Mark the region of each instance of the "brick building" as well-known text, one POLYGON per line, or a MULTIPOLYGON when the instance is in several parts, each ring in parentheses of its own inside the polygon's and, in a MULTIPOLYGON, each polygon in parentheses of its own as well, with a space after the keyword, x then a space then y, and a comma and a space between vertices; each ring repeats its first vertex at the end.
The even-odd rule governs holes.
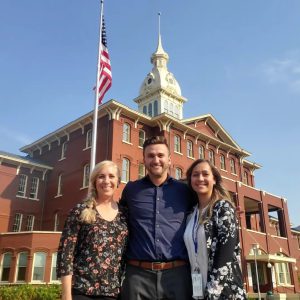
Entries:
MULTIPOLYGON (((242 265, 245 287, 250 295, 259 295, 264 299, 267 291, 273 291, 276 299, 299 299, 300 288, 298 278, 300 251, 300 231, 296 229, 291 230, 286 200, 256 188, 254 173, 261 166, 248 160, 250 153, 241 148, 238 144, 211 114, 203 115, 188 119, 183 119, 183 106, 187 100, 182 96, 180 87, 173 74, 167 69, 168 54, 163 50, 160 35, 157 48, 151 57, 152 69, 142 83, 138 97, 134 100, 138 106, 137 110, 132 109, 115 100, 111 100, 99 106, 99 113, 96 161, 110 159, 116 162, 122 171, 122 183, 116 196, 118 199, 126 182, 142 177, 145 173, 142 156, 142 145, 146 137, 154 135, 164 135, 169 142, 172 162, 170 174, 177 178, 183 178, 187 167, 197 158, 206 158, 213 162, 219 170, 238 208, 242 251, 242 265)), ((55 268, 57 247, 64 221, 69 210, 86 196, 88 183, 92 130, 92 111, 21 149, 27 156, 22 157, 0 151, 0 284, 28 282, 32 283, 47 282, 56 282, 55 268)))

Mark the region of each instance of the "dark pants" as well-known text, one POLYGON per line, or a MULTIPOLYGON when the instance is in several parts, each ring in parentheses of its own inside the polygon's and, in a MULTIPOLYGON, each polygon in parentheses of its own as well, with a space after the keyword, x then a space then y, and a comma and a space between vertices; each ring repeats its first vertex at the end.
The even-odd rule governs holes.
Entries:
POLYGON ((121 297, 122 300, 192 300, 192 288, 190 268, 188 265, 160 271, 155 271, 144 269, 140 267, 136 267, 131 265, 127 265, 126 270, 125 277, 122 288, 121 297))

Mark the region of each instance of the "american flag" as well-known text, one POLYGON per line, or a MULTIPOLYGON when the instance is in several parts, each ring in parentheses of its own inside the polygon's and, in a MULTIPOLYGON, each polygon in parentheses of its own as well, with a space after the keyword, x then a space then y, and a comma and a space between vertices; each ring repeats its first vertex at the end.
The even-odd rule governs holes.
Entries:
POLYGON ((104 20, 104 16, 102 19, 102 26, 100 54, 99 76, 98 81, 99 79, 98 88, 98 103, 101 104, 104 96, 108 89, 111 87, 112 83, 112 77, 110 60, 108 51, 107 47, 106 30, 104 20))

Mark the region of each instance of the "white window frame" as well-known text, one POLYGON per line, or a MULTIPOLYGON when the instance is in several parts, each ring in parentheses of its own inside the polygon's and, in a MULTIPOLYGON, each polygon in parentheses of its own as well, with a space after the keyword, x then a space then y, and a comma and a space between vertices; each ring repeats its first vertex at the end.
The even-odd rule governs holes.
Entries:
POLYGON ((226 170, 226 162, 225 157, 222 153, 220 156, 220 167, 222 170, 226 170))
POLYGON ((89 129, 86 133, 86 140, 85 149, 91 148, 92 144, 92 129, 89 129))
POLYGON ((146 134, 144 130, 140 129, 139 132, 139 147, 143 147, 144 142, 146 137, 146 134))
POLYGON ((243 176, 243 183, 247 185, 249 185, 249 176, 247 171, 244 171, 243 176))
POLYGON ((194 158, 193 153, 193 142, 191 140, 187 140, 187 157, 192 158, 194 158))
POLYGON ((181 153, 181 139, 179 135, 175 135, 174 138, 174 152, 181 153))
POLYGON ((39 183, 39 178, 37 177, 32 177, 31 182, 30 192, 29 197, 31 199, 38 199, 38 195, 39 183))
POLYGON ((149 103, 148 106, 148 115, 151 117, 153 117, 153 107, 152 103, 149 103))
POLYGON ((132 142, 131 141, 131 128, 130 124, 126 123, 124 123, 123 126, 122 141, 128 143, 132 142))
POLYGON ((45 252, 35 252, 34 255, 32 267, 32 272, 31 281, 34 282, 44 282, 45 276, 45 269, 46 265, 47 255, 45 252), (43 268, 43 275, 42 279, 34 279, 35 272, 35 268, 43 268), (37 258, 36 258, 38 254, 43 254, 44 260, 44 265, 42 266, 37 266, 35 265, 37 260, 37 258))
POLYGON ((204 159, 205 157, 205 150, 203 145, 200 145, 199 148, 199 159, 204 159))
POLYGON ((35 216, 33 215, 29 215, 27 216, 26 225, 26 231, 33 231, 34 226, 35 216))
POLYGON ((0 282, 9 282, 9 276, 11 271, 12 263, 12 252, 6 252, 2 254, 2 257, 0 269, 0 282), (7 269, 9 269, 8 274, 8 280, 2 280, 3 275, 4 267, 7 269), (4 260, 6 255, 10 255, 9 262, 9 267, 5 267, 4 264, 4 260))
POLYGON ((56 270, 57 256, 57 252, 53 252, 55 253, 52 253, 51 262, 50 280, 50 282, 59 282, 59 280, 56 275, 56 270), (52 279, 54 273, 56 278, 57 279, 52 279))
POLYGON ((28 264, 28 252, 26 251, 25 251, 18 253, 18 256, 16 268, 15 281, 18 282, 25 282, 26 280, 26 275, 28 264), (24 280, 18 280, 19 272, 21 267, 24 268, 25 268, 25 276, 24 280), (26 265, 21 265, 20 262, 20 258, 22 254, 26 254, 26 265))
POLYGON ((178 180, 182 178, 182 176, 183 172, 181 168, 177 167, 175 169, 175 179, 177 179, 178 180))
POLYGON ((18 187, 17 196, 21 197, 25 197, 26 193, 27 185, 28 176, 24 174, 20 174, 19 186, 18 187))
POLYGON ((140 179, 144 177, 145 175, 145 168, 144 164, 140 163, 138 167, 138 179, 140 179))
POLYGON ((122 172, 121 181, 125 183, 127 183, 129 181, 130 177, 130 160, 127 158, 123 158, 122 163, 122 172))
POLYGON ((61 196, 62 196, 62 183, 63 185, 62 179, 62 175, 63 175, 62 173, 58 175, 57 189, 57 193, 56 197, 61 196))
POLYGON ((236 170, 235 161, 232 157, 230 160, 230 170, 232 174, 236 175, 236 170))
POLYGON ((20 232, 22 227, 23 214, 19 213, 16 213, 15 215, 14 222, 12 230, 12 232, 20 232))
POLYGON ((66 141, 62 144, 61 151, 61 155, 60 160, 62 160, 66 158, 67 145, 67 141, 66 141))
POLYGON ((208 154, 208 158, 210 162, 214 165, 215 165, 215 154, 213 150, 211 149, 209 149, 208 154))
POLYGON ((84 164, 83 173, 83 179, 82 186, 83 188, 87 188, 89 185, 90 169, 90 164, 86 164, 85 166, 84 164))

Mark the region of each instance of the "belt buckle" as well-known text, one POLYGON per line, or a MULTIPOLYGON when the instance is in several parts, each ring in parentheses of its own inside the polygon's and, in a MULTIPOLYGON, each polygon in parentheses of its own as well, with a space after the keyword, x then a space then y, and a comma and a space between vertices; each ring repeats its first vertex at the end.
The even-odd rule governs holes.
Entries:
POLYGON ((152 271, 161 270, 162 268, 161 264, 162 266, 162 263, 160 262, 152 262, 151 265, 151 269, 152 271))

